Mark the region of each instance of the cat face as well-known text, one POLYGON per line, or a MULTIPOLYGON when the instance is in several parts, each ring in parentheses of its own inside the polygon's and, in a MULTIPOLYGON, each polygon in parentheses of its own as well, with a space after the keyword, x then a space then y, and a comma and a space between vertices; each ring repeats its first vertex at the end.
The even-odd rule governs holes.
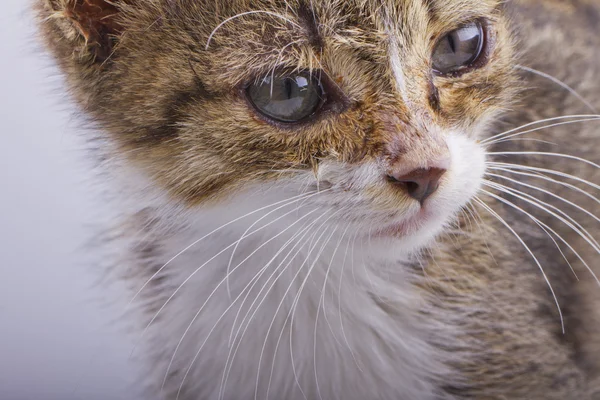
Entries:
POLYGON ((328 189, 310 200, 315 205, 343 207, 343 216, 376 225, 376 235, 433 234, 475 194, 484 171, 484 151, 477 143, 489 121, 512 102, 516 87, 512 68, 513 46, 500 0, 362 0, 250 1, 134 0, 107 2, 103 0, 45 0, 44 9, 46 36, 85 110, 112 135, 129 159, 145 168, 164 189, 191 206, 235 197, 245 189, 257 185, 291 187, 297 192, 328 189))

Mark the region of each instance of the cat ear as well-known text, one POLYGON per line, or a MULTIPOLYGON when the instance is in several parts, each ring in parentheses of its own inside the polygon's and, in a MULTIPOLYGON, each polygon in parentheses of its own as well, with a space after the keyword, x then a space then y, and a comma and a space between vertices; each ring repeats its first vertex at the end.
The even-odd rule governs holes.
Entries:
POLYGON ((120 15, 122 6, 128 0, 45 0, 47 8, 50 13, 48 22, 53 22, 63 36, 62 38, 71 44, 73 51, 85 55, 91 55, 95 61, 103 62, 110 56, 124 29, 120 22, 120 15))

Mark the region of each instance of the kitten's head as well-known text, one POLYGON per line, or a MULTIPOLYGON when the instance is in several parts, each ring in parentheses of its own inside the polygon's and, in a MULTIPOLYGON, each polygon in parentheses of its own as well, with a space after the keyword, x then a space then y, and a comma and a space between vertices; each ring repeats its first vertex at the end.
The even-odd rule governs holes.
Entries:
POLYGON ((246 188, 264 184, 298 192, 318 186, 329 189, 309 202, 343 209, 339 216, 367 224, 383 235, 430 237, 475 195, 484 171, 484 152, 477 142, 488 122, 514 98, 513 47, 501 0, 219 0, 39 0, 45 35, 83 108, 109 132, 125 154, 148 171, 173 196, 192 205, 235 196, 246 188))

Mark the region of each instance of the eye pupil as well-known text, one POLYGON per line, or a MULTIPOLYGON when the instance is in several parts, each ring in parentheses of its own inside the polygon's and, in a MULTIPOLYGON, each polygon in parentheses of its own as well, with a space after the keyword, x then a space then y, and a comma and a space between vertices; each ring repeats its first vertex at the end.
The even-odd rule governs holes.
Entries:
POLYGON ((451 34, 447 36, 449 43, 451 49, 453 53, 456 53, 456 46, 454 38, 454 34, 451 34))
POLYGON ((291 99, 292 95, 292 83, 291 79, 287 78, 289 79, 285 79, 285 89, 286 97, 289 99, 291 99))
POLYGON ((478 59, 482 52, 484 41, 484 35, 481 23, 475 22, 471 22, 449 33, 440 40, 436 46, 433 53, 433 67, 435 71, 441 74, 447 74, 459 72, 472 65, 478 59))
POLYGON ((278 122, 291 123, 302 121, 316 113, 323 103, 324 92, 318 79, 314 75, 307 72, 301 72, 293 75, 283 76, 268 77, 257 83, 251 85, 247 88, 246 95, 258 112, 267 117, 278 122))

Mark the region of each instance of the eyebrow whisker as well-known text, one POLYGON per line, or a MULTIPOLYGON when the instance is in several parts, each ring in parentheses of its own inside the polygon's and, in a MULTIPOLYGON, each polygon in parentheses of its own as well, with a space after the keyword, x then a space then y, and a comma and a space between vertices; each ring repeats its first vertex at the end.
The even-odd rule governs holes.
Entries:
POLYGON ((226 24, 231 21, 238 18, 249 15, 258 14, 264 14, 279 18, 289 23, 298 28, 302 28, 300 25, 288 18, 280 14, 274 12, 263 10, 255 10, 251 11, 240 13, 226 19, 219 24, 210 34, 207 40, 206 44, 205 49, 208 50, 211 42, 217 31, 226 24))

